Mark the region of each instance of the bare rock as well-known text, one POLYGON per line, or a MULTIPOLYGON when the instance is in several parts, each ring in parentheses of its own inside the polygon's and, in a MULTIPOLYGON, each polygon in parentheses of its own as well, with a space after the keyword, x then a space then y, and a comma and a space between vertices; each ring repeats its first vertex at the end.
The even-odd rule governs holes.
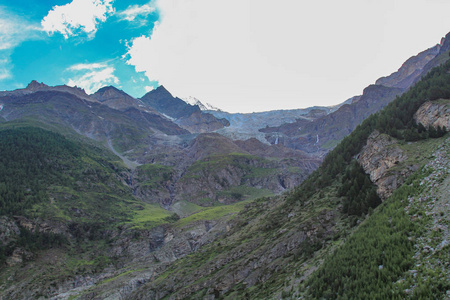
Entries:
POLYGON ((6 246, 20 234, 20 230, 16 223, 11 219, 5 216, 1 216, 0 219, 0 246, 6 246))
POLYGON ((25 260, 28 260, 32 258, 33 256, 34 255, 30 252, 22 248, 17 248, 13 251, 12 255, 7 258, 6 263, 9 267, 14 266, 20 264, 25 260))
POLYGON ((22 227, 32 232, 49 233, 63 235, 68 238, 72 237, 69 230, 67 225, 63 222, 53 220, 31 219, 21 216, 14 217, 18 224, 22 227))
POLYGON ((434 101, 428 101, 423 104, 414 115, 414 120, 419 123, 423 124, 426 128, 431 127, 437 128, 438 126, 442 128, 444 127, 450 130, 450 100, 445 100, 441 99, 434 101))
POLYGON ((383 200, 389 197, 395 189, 399 187, 404 182, 405 178, 411 174, 417 167, 410 166, 403 170, 391 170, 401 162, 407 159, 406 154, 396 145, 397 141, 393 138, 385 134, 381 134, 377 131, 374 131, 369 137, 366 145, 361 152, 358 158, 358 161, 361 165, 367 174, 369 174, 371 181, 377 185, 377 192, 381 199, 383 200))

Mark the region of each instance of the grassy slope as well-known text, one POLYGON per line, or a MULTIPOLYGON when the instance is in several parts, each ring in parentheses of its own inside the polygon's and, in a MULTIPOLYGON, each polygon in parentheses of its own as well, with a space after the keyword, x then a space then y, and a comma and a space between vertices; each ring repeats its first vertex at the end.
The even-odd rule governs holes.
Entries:
MULTIPOLYGON (((38 219, 57 222, 61 222, 67 226, 76 226, 94 228, 100 232, 108 228, 130 223, 138 227, 151 227, 168 221, 162 220, 172 214, 154 206, 146 205, 132 196, 131 189, 124 184, 120 174, 127 171, 118 161, 118 158, 102 148, 92 145, 74 142, 59 134, 17 123, 4 123, 1 127, 1 141, 2 165, 1 174, 3 183, 0 189, 0 198, 2 206, 0 211, 2 215, 20 215, 34 220, 38 219)), ((78 232, 81 236, 87 232, 78 232)))

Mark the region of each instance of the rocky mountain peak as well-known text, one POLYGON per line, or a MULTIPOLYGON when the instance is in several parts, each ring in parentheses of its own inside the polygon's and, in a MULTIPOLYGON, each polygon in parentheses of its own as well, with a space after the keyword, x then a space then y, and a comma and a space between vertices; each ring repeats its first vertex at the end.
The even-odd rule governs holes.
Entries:
POLYGON ((72 87, 66 85, 54 86, 49 86, 41 82, 40 84, 37 80, 32 80, 25 89, 20 89, 8 92, 3 92, 4 95, 9 94, 23 95, 37 92, 44 91, 60 92, 69 93, 78 97, 79 98, 90 101, 96 101, 92 98, 87 94, 86 94, 85 90, 81 88, 76 86, 72 87))
POLYGON ((90 96, 100 102, 112 108, 119 110, 123 110, 127 109, 131 107, 138 108, 141 106, 143 107, 142 102, 132 97, 123 91, 116 88, 112 86, 107 86, 100 89, 95 93, 90 96))
POLYGON ((93 95, 110 96, 122 95, 126 95, 128 96, 124 91, 120 90, 113 86, 107 86, 100 88, 98 91, 93 94, 93 95))
POLYGON ((147 105, 164 114, 172 118, 177 119, 183 117, 188 117, 194 113, 200 111, 199 107, 188 104, 179 98, 173 96, 165 87, 161 85, 156 89, 149 92, 143 96, 140 100, 147 105))
POLYGON ((161 96, 172 97, 174 96, 162 85, 160 85, 160 86, 144 95, 144 98, 147 95, 161 96))
POLYGON ((49 86, 43 83, 40 83, 35 80, 32 80, 25 89, 34 92, 40 90, 49 88, 49 86))
POLYGON ((441 53, 446 51, 450 50, 450 34, 449 32, 446 36, 441 39, 440 43, 441 49, 440 48, 441 53))

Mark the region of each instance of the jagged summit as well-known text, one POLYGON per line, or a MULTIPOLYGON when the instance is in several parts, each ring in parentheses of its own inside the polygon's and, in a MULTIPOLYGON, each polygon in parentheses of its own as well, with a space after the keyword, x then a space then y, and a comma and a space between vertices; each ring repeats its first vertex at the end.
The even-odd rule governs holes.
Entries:
POLYGON ((147 105, 168 116, 177 119, 183 117, 188 117, 194 113, 200 111, 199 107, 188 104, 179 98, 175 97, 162 85, 156 89, 149 92, 143 96, 140 100, 147 105))
POLYGON ((11 95, 15 94, 18 95, 22 95, 36 92, 45 91, 49 91, 64 92, 72 94, 82 99, 90 101, 96 101, 90 97, 85 91, 85 90, 81 88, 76 86, 72 87, 66 85, 52 86, 47 85, 43 82, 39 83, 37 80, 32 80, 25 89, 18 89, 13 91, 3 92, 0 95, 10 94, 11 95))
POLYGON ((142 98, 146 97, 147 95, 160 96, 173 97, 173 95, 162 85, 161 85, 156 88, 157 89, 152 90, 143 96, 142 98))
POLYGON ((148 112, 150 111, 154 112, 154 110, 144 105, 140 100, 136 99, 129 95, 125 92, 113 86, 107 86, 101 88, 95 93, 91 95, 91 97, 104 104, 112 108, 119 110, 125 110, 132 107, 139 109, 144 109, 148 112))
POLYGON ((50 87, 42 82, 40 83, 35 80, 33 80, 27 85, 28 86, 24 89, 32 91, 36 91, 42 89, 50 87))
POLYGON ((47 90, 52 90, 68 92, 78 95, 88 96, 84 89, 81 88, 77 86, 72 87, 70 86, 64 85, 54 86, 50 86, 42 82, 40 83, 35 80, 32 80, 25 89, 33 92, 47 90))

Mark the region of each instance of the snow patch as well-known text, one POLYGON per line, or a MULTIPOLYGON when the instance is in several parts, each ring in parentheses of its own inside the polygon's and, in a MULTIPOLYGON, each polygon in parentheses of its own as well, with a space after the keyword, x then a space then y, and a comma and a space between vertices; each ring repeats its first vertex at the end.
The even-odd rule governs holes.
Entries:
POLYGON ((4 105, 2 104, 0 104, 0 111, 2 111, 4 107, 4 105))
POLYGON ((176 119, 167 115, 163 113, 159 113, 168 119, 172 121, 175 121, 176 119))
POLYGON ((201 111, 209 110, 218 111, 222 111, 222 110, 208 103, 203 103, 198 99, 194 97, 190 96, 189 97, 183 98, 181 99, 185 102, 193 106, 198 105, 201 111))

